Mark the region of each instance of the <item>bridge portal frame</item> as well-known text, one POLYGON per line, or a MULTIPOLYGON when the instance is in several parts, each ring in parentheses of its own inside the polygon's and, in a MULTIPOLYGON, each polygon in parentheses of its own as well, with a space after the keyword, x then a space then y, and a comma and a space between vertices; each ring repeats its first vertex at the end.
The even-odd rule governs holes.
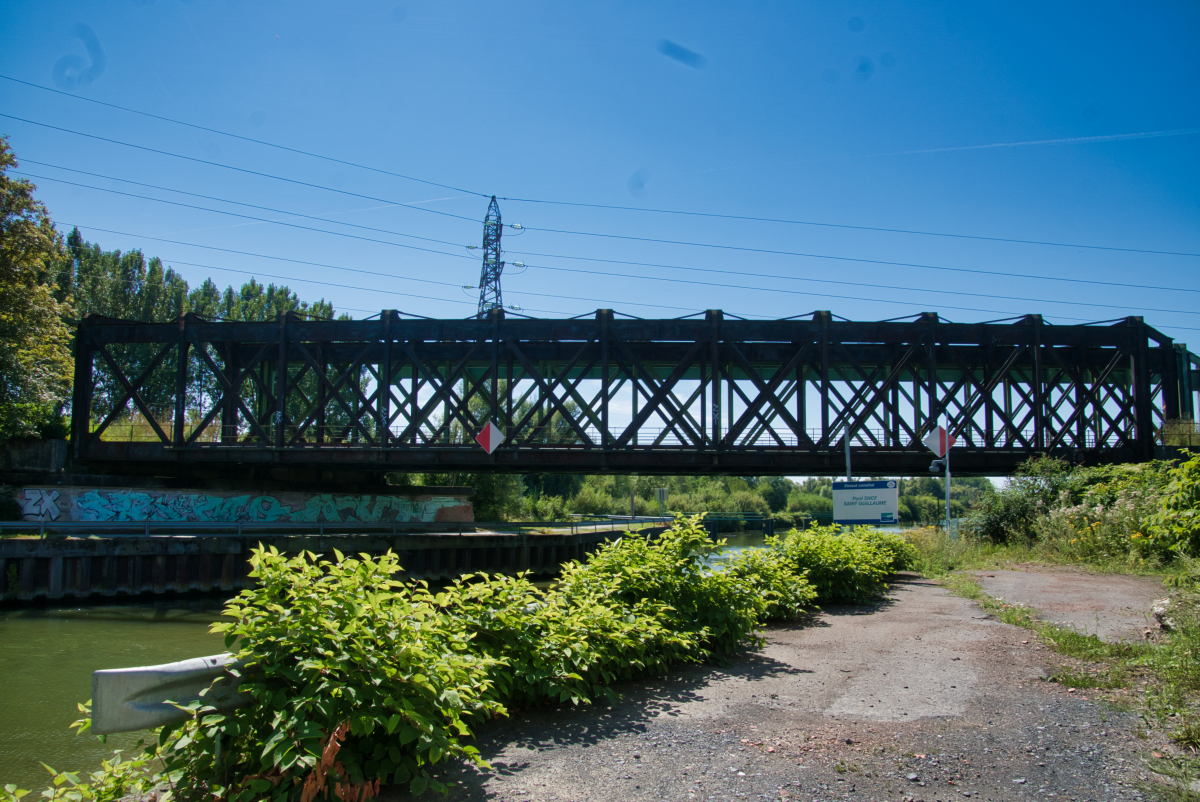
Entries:
POLYGON ((960 442, 953 455, 958 473, 1005 475, 1030 456, 1053 453, 1083 464, 1152 459, 1166 421, 1194 418, 1197 358, 1136 316, 1090 325, 1052 326, 1036 315, 989 323, 950 323, 929 312, 910 319, 876 322, 847 321, 819 311, 807 319, 745 320, 712 309, 701 317, 649 320, 619 317, 609 309, 571 319, 512 318, 497 308, 482 319, 436 320, 386 310, 374 319, 351 321, 307 320, 290 313, 272 322, 211 322, 190 314, 173 323, 152 324, 90 316, 78 325, 72 429, 73 458, 109 472, 205 466, 231 472, 254 466, 425 472, 478 471, 681 474, 814 475, 843 472, 845 437, 851 438, 855 475, 923 474, 930 461, 922 437, 945 419, 960 442), (501 448, 489 456, 471 438, 491 418, 507 435, 501 448))

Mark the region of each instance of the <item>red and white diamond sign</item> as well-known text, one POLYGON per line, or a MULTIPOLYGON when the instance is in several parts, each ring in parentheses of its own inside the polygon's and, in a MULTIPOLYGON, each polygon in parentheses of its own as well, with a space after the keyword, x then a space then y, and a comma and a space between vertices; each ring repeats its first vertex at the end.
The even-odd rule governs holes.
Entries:
POLYGON ((924 444, 939 457, 943 457, 950 448, 957 442, 957 438, 950 436, 947 430, 943 427, 939 426, 924 439, 924 444))
POLYGON ((487 425, 476 435, 475 439, 484 449, 490 455, 500 446, 504 439, 503 433, 497 425, 493 422, 489 421, 487 425))

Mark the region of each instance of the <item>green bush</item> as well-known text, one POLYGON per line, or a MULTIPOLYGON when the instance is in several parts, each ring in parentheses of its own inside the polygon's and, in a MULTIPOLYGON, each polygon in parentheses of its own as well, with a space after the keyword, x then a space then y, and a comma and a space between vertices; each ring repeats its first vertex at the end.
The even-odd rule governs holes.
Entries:
POLYGON ((672 527, 655 539, 631 534, 607 544, 590 556, 586 564, 571 563, 564 566, 558 591, 570 600, 582 602, 603 597, 637 610, 639 605, 658 605, 655 614, 664 627, 680 637, 679 644, 667 644, 663 663, 701 660, 729 655, 743 644, 757 622, 765 602, 727 572, 710 570, 705 559, 721 546, 709 537, 699 516, 688 518, 678 517, 672 527))
POLYGON ((585 484, 577 496, 569 502, 570 511, 577 514, 607 515, 613 513, 617 503, 613 497, 597 487, 585 484))
POLYGON ((768 503, 760 494, 748 491, 736 491, 729 496, 728 502, 724 505, 726 509, 721 511, 731 512, 756 513, 767 517, 772 513, 768 503))
POLYGON ((163 731, 160 738, 166 770, 179 776, 175 784, 220 799, 293 799, 301 792, 301 783, 356 793, 380 783, 409 783, 413 792, 442 787, 429 777, 429 767, 448 755, 478 759, 476 750, 459 739, 470 735, 468 720, 505 712, 491 696, 493 659, 474 653, 465 629, 443 613, 423 585, 407 586, 392 578, 400 570, 394 555, 327 561, 310 553, 289 559, 272 550, 256 549, 250 561, 259 584, 228 603, 225 614, 234 620, 213 625, 225 635, 227 648, 236 645, 246 678, 241 687, 255 702, 227 717, 198 708, 191 724, 163 731), (331 750, 337 761, 321 761, 331 750), (234 778, 227 786, 220 778, 234 778))
POLYGON ((998 544, 1011 542, 1030 543, 1035 537, 1033 526, 1038 516, 1045 510, 1044 506, 1038 507, 1040 500, 1033 495, 1015 488, 998 491, 986 491, 979 505, 965 522, 964 534, 998 544))
POLYGON ((1169 482, 1163 491, 1159 510, 1147 519, 1147 528, 1150 534, 1167 542, 1172 550, 1187 557, 1200 557, 1200 454, 1192 454, 1189 459, 1168 471, 1169 482))
POLYGON ((833 509, 831 498, 816 494, 796 490, 789 495, 787 505, 787 512, 818 513, 831 513, 833 509))
POLYGON ((771 515, 775 531, 780 532, 784 532, 791 529, 806 528, 811 518, 807 513, 777 512, 771 515))
POLYGON ((757 639, 752 630, 763 621, 796 617, 819 596, 834 601, 866 599, 872 576, 879 585, 890 558, 863 539, 826 529, 775 540, 771 549, 749 550, 715 571, 707 559, 718 549, 698 517, 681 519, 655 539, 631 533, 602 547, 584 563, 567 563, 556 587, 543 591, 523 576, 467 576, 435 593, 420 582, 409 586, 393 579, 400 569, 395 556, 322 559, 310 553, 288 558, 273 550, 255 549, 252 574, 259 582, 226 605, 226 621, 213 626, 237 652, 242 686, 254 703, 225 716, 195 701, 188 722, 161 730, 156 745, 136 764, 113 764, 87 782, 67 774, 54 781, 79 799, 104 799, 98 789, 170 782, 178 800, 296 800, 371 798, 382 784, 407 783, 413 793, 445 788, 431 776, 431 767, 446 757, 464 757, 482 764, 475 749, 464 742, 477 722, 505 714, 510 707, 610 699, 612 683, 664 670, 674 664, 726 658, 757 639), (148 760, 162 761, 162 775, 146 769, 148 760), (822 585, 809 584, 805 571, 821 576, 822 585))
POLYGON ((920 553, 916 545, 902 534, 881 530, 877 528, 868 526, 861 526, 853 528, 852 535, 869 543, 888 558, 890 572, 912 569, 920 561, 920 553))
POLYGON ((768 539, 769 547, 779 549, 798 570, 807 572, 807 579, 816 588, 818 601, 824 603, 855 604, 869 602, 881 594, 885 587, 885 579, 890 573, 891 557, 868 542, 850 533, 842 533, 839 524, 824 526, 815 526, 803 531, 793 531, 780 538, 768 539))
POLYGON ((550 522, 570 520, 570 512, 566 501, 562 496, 546 495, 534 498, 527 496, 522 499, 522 508, 521 517, 529 521, 546 521, 550 522))
POLYGON ((796 566, 781 549, 774 548, 761 549, 746 549, 728 562, 726 570, 732 577, 745 584, 764 602, 764 608, 760 618, 761 622, 794 619, 813 606, 818 590, 808 583, 805 572, 797 570, 796 566))
POLYGON ((663 604, 645 601, 629 606, 582 591, 570 595, 540 590, 524 577, 476 576, 457 581, 436 596, 436 604, 463 624, 478 655, 498 660, 491 693, 499 704, 527 706, 548 701, 577 704, 612 695, 606 686, 663 667, 670 652, 695 645, 665 628, 660 620, 663 604))

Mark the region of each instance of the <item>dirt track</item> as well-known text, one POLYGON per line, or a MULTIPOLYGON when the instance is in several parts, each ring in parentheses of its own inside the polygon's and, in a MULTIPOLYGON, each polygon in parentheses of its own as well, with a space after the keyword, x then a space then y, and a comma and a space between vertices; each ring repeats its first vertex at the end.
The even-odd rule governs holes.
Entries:
MULTIPOLYGON (((894 584, 889 600, 879 607, 830 609, 805 626, 772 628, 765 648, 721 670, 698 666, 657 681, 623 686, 624 701, 610 709, 524 711, 481 732, 478 747, 496 770, 489 774, 461 768, 442 778, 463 782, 449 800, 786 800, 1137 799, 1141 762, 1150 745, 1134 737, 1136 716, 1043 680, 1049 655, 1028 631, 1000 623, 932 582, 909 576, 894 584)), ((1038 582, 1051 589, 1060 576, 1040 571, 1022 579, 1030 604, 1054 602, 1053 594, 1038 594, 1038 582)), ((1131 597, 1101 590, 1098 599, 1127 601, 1131 597)), ((1087 579, 1095 589, 1111 578, 1101 576, 1087 579)), ((1145 608, 1159 590, 1151 582, 1145 608)), ((1103 605, 1103 616, 1122 605, 1103 605)))
POLYGON ((1031 565, 1023 570, 997 570, 971 572, 989 595, 1006 601, 1035 607, 1040 611, 1042 620, 1062 626, 1072 627, 1109 641, 1139 639, 1149 624, 1148 615, 1153 600, 1167 595, 1160 579, 1155 577, 1089 574, 1083 571, 1057 568, 1052 570, 1031 565))

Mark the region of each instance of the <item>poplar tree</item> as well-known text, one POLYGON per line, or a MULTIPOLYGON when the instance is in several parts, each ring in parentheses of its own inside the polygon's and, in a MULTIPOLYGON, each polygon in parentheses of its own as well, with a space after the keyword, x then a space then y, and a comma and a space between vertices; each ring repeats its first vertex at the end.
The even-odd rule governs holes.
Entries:
POLYGON ((57 415, 55 407, 69 394, 71 379, 71 333, 63 318, 69 313, 69 297, 59 294, 55 280, 63 269, 64 247, 44 205, 34 197, 35 186, 27 180, 11 177, 8 172, 18 166, 5 137, 0 136, 0 438, 34 436, 57 415))

